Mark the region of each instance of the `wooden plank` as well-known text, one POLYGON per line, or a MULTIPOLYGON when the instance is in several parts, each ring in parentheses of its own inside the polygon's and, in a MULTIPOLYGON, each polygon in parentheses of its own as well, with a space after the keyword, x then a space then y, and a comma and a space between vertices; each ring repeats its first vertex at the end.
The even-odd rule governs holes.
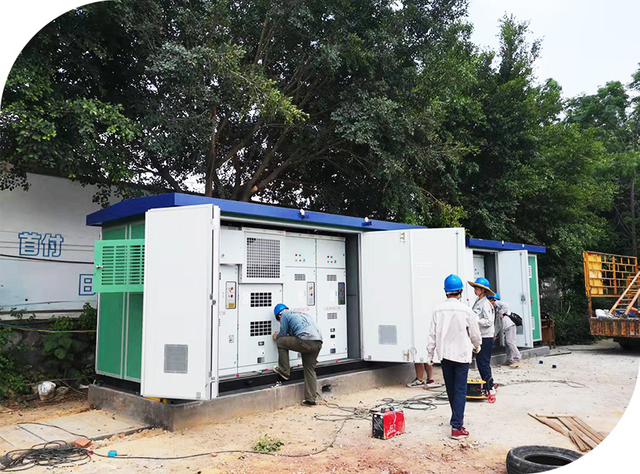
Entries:
POLYGON ((588 446, 577 436, 574 433, 570 431, 569 434, 570 439, 574 442, 579 449, 580 451, 584 452, 589 450, 588 446))
POLYGON ((578 434, 589 444, 592 442, 597 446, 601 441, 592 434, 585 430, 582 426, 578 424, 574 417, 568 418, 561 418, 559 419, 563 422, 568 421, 570 424, 570 428, 578 434))
POLYGON ((593 440, 589 437, 584 434, 581 429, 571 418, 567 417, 562 417, 558 419, 577 436, 579 436, 592 450, 599 444, 593 440))
POLYGON ((529 415, 538 421, 550 427, 556 431, 568 437, 567 431, 562 424, 555 420, 551 420, 545 417, 543 417, 529 413, 529 415))
POLYGON ((600 442, 604 441, 605 437, 599 432, 594 429, 581 419, 577 417, 574 417, 574 421, 583 428, 585 432, 587 432, 592 435, 592 438, 599 442, 600 442))

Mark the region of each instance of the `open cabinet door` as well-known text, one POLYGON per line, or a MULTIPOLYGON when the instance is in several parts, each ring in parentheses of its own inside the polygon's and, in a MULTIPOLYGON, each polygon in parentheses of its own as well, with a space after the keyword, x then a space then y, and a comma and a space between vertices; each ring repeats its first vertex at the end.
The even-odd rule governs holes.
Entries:
POLYGON ((452 273, 464 277, 465 269, 465 234, 462 228, 443 229, 417 229, 401 231, 383 231, 366 233, 361 236, 362 326, 363 359, 367 360, 395 362, 428 362, 426 348, 434 307, 446 300, 443 287, 445 278, 452 273))
POLYGON ((218 206, 208 205, 152 209, 146 213, 145 248, 145 267, 141 390, 143 396, 191 400, 209 399, 217 396, 218 388, 217 365, 217 353, 212 344, 218 340, 218 267, 219 231, 220 212, 218 206))
POLYGON ((511 311, 521 315, 524 325, 517 327, 517 347, 533 348, 532 321, 531 314, 529 276, 528 251, 503 251, 498 253, 498 284, 501 300, 508 304, 511 311))

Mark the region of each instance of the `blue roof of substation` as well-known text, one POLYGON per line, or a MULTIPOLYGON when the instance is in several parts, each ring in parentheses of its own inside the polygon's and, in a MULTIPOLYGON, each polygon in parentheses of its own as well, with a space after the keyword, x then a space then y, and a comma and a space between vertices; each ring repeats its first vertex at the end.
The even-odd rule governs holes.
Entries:
MULTIPOLYGON (((366 222, 364 218, 345 216, 305 210, 303 217, 300 210, 250 202, 241 202, 229 200, 177 193, 164 194, 133 199, 123 201, 88 215, 86 219, 86 224, 92 226, 99 226, 108 222, 142 215, 147 211, 151 209, 181 206, 212 204, 220 208, 222 215, 234 215, 252 218, 273 219, 307 224, 355 229, 367 231, 382 230, 399 230, 421 228, 425 227, 372 219, 366 222)), ((471 248, 498 250, 526 250, 532 253, 546 253, 545 247, 514 243, 470 238, 466 238, 466 245, 471 248)))
POLYGON ((546 247, 501 241, 487 240, 467 237, 466 240, 467 247, 480 249, 495 250, 525 250, 531 253, 546 253, 546 247))
POLYGON ((256 203, 236 201, 176 193, 165 194, 126 200, 99 211, 93 213, 87 216, 86 224, 92 226, 100 225, 112 221, 140 215, 151 209, 168 207, 212 204, 219 207, 223 216, 232 214, 252 218, 274 219, 311 225, 329 226, 362 230, 400 230, 420 227, 406 224, 371 219, 367 222, 362 218, 338 215, 305 210, 304 216, 300 214, 300 210, 256 203))

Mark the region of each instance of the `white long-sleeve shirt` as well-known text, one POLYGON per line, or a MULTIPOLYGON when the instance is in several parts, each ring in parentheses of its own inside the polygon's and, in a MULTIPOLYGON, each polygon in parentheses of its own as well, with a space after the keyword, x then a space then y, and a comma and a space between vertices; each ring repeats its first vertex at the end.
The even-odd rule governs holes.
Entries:
POLYGON ((439 360, 447 359, 454 362, 465 363, 470 363, 472 359, 472 352, 474 348, 478 349, 481 345, 482 341, 476 315, 471 309, 456 298, 448 298, 446 302, 441 303, 434 309, 427 350, 430 358, 434 359, 434 352, 439 360))
POLYGON ((478 318, 478 324, 480 328, 480 333, 483 338, 493 338, 495 329, 494 327, 495 313, 494 308, 490 301, 485 297, 477 299, 473 306, 473 310, 476 314, 478 318))

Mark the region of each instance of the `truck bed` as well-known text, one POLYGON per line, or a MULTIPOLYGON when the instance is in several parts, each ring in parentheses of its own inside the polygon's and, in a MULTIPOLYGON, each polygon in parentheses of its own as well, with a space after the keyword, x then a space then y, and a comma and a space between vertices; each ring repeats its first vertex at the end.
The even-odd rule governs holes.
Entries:
POLYGON ((592 317, 590 320, 590 324, 591 334, 595 336, 601 336, 619 338, 640 338, 640 318, 622 318, 616 319, 598 318, 592 317))

